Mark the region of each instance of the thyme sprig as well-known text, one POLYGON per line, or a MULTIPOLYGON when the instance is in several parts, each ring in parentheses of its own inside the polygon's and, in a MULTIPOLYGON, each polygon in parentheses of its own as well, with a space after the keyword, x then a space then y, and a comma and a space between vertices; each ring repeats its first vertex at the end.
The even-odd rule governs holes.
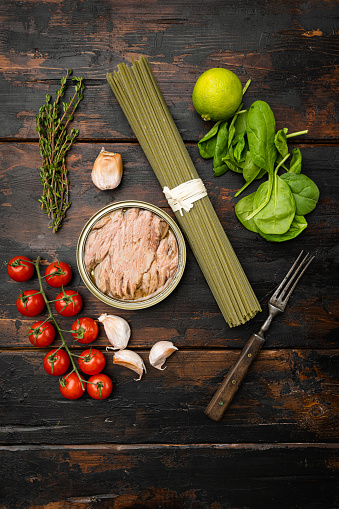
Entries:
POLYGON ((60 109, 60 102, 66 91, 67 87, 67 78, 73 73, 71 68, 61 80, 61 86, 57 93, 56 99, 53 103, 51 95, 47 94, 45 104, 42 105, 36 118, 36 129, 39 135, 39 150, 43 160, 42 166, 40 168, 40 180, 43 187, 43 193, 39 201, 41 209, 46 213, 51 220, 49 227, 55 232, 58 230, 71 204, 69 200, 69 181, 67 176, 66 159, 66 155, 70 148, 74 144, 79 133, 78 129, 69 129, 69 125, 80 102, 83 98, 84 87, 83 78, 73 77, 72 79, 75 83, 73 96, 66 102, 62 102, 62 115, 60 109))

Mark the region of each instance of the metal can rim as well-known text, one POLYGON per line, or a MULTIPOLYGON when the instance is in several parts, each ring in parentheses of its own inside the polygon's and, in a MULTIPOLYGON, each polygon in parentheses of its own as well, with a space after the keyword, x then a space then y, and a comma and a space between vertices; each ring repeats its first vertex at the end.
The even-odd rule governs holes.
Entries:
POLYGON ((186 263, 186 244, 182 232, 176 223, 165 211, 154 205, 146 202, 133 200, 126 200, 113 203, 104 207, 95 213, 87 222, 81 232, 77 243, 76 254, 77 266, 82 279, 89 291, 101 301, 113 307, 132 310, 148 308, 164 300, 177 286, 183 274, 186 263), (100 291, 93 282, 85 267, 84 260, 84 250, 87 238, 94 224, 107 214, 117 209, 124 208, 130 208, 136 207, 148 210, 158 215, 168 223, 174 234, 178 243, 179 255, 178 268, 170 284, 160 293, 146 300, 137 302, 119 300, 109 296, 100 291))

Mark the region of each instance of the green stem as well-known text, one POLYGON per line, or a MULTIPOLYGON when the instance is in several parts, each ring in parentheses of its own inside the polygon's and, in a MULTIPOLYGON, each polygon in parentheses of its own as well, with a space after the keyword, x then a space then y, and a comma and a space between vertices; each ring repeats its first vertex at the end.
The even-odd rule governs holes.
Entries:
POLYGON ((251 79, 249 79, 243 88, 243 95, 244 95, 248 88, 251 82, 251 79))
MULTIPOLYGON (((34 330, 31 326, 29 330, 30 331, 34 331, 36 329, 40 330, 43 325, 48 322, 48 321, 51 317, 52 316, 48 316, 40 325, 40 326, 34 328, 34 330)), ((31 335, 32 333, 33 332, 29 332, 28 335, 31 335)), ((39 334, 43 332, 42 330, 39 334)), ((45 330, 44 328, 43 330, 45 330)))
POLYGON ((286 138, 290 138, 296 136, 306 134, 308 133, 308 130, 303 130, 305 131, 301 131, 289 134, 286 135, 286 138))
POLYGON ((245 219, 248 220, 252 218, 260 212, 268 203, 270 199, 272 191, 275 178, 275 174, 276 174, 278 169, 280 168, 290 155, 291 154, 287 154, 279 163, 276 168, 272 176, 269 177, 269 186, 267 195, 265 201, 254 211, 245 219))
POLYGON ((63 345, 60 346, 56 349, 55 350, 52 355, 55 355, 59 350, 63 348, 63 345))
POLYGON ((234 196, 237 197, 253 182, 253 180, 249 180, 251 181, 246 182, 243 187, 239 190, 237 192, 234 196))
POLYGON ((269 181, 268 190, 266 198, 262 204, 245 219, 248 220, 250 219, 259 213, 268 203, 270 199, 273 187, 274 177, 274 175, 270 176, 269 177, 269 181))
POLYGON ((40 271, 39 265, 41 257, 38 255, 35 265, 38 277, 40 288, 40 292, 44 299, 45 303, 50 315, 50 317, 53 321, 59 333, 62 342, 62 346, 64 347, 70 358, 72 364, 73 370, 77 375, 81 383, 82 389, 84 389, 82 377, 80 375, 73 358, 73 354, 70 351, 62 334, 62 331, 59 326, 53 314, 50 306, 50 302, 47 298, 43 289, 42 281, 42 277, 40 271))

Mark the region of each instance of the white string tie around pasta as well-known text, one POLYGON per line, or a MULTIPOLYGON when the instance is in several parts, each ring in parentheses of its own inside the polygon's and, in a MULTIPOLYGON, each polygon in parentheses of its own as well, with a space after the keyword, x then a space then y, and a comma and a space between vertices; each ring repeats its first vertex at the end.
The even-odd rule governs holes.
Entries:
POLYGON ((164 187, 163 191, 169 204, 173 211, 173 212, 180 211, 181 216, 183 216, 182 210, 189 212, 192 207, 194 202, 208 195, 203 182, 200 178, 192 180, 187 181, 174 188, 170 190, 167 186, 164 187))

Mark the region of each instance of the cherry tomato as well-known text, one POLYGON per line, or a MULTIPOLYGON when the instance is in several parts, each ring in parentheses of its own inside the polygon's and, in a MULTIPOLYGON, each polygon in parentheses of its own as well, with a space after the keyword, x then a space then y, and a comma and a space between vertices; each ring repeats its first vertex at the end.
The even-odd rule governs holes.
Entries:
MULTIPOLYGON (((80 398, 84 394, 85 390, 82 386, 77 374, 74 372, 69 375, 62 378, 60 382, 60 391, 63 396, 68 399, 74 400, 80 398)), ((85 382, 83 382, 83 386, 85 387, 85 382)))
POLYGON ((20 294, 16 301, 16 305, 19 312, 23 315, 28 317, 32 317, 37 315, 41 313, 45 306, 45 302, 43 297, 41 293, 35 290, 27 290, 20 294))
POLYGON ((55 337, 55 327, 49 322, 39 321, 34 323, 31 327, 29 331, 29 339, 32 344, 37 347, 45 347, 50 345, 54 341, 55 337))
POLYGON ((67 317, 74 316, 79 313, 82 307, 82 299, 80 295, 76 291, 72 290, 64 290, 57 295, 55 303, 54 303, 56 311, 61 315, 67 317))
POLYGON ((14 280, 18 282, 23 282, 29 280, 33 276, 34 272, 34 266, 30 259, 24 256, 15 256, 8 262, 7 267, 7 271, 9 276, 14 280))
POLYGON ((93 342, 97 337, 99 332, 99 328, 97 323, 92 318, 88 317, 82 317, 74 322, 71 329, 77 331, 71 334, 77 342, 83 344, 87 344, 93 342))
POLYGON ((104 368, 106 363, 104 355, 101 351, 91 348, 82 352, 81 356, 78 361, 80 369, 85 373, 89 375, 96 375, 100 373, 104 368))
POLYGON ((101 374, 91 376, 88 381, 87 385, 87 391, 90 396, 95 399, 106 399, 111 393, 113 388, 113 384, 110 378, 106 375, 101 373, 101 374))
POLYGON ((72 275, 71 267, 66 263, 59 261, 57 261, 52 263, 46 268, 45 273, 45 278, 47 282, 51 287, 58 288, 66 285, 70 282, 72 275))
POLYGON ((43 365, 46 372, 51 375, 55 376, 59 376, 64 374, 68 369, 70 364, 70 360, 69 356, 65 350, 61 349, 53 349, 46 354, 43 361, 43 365))

